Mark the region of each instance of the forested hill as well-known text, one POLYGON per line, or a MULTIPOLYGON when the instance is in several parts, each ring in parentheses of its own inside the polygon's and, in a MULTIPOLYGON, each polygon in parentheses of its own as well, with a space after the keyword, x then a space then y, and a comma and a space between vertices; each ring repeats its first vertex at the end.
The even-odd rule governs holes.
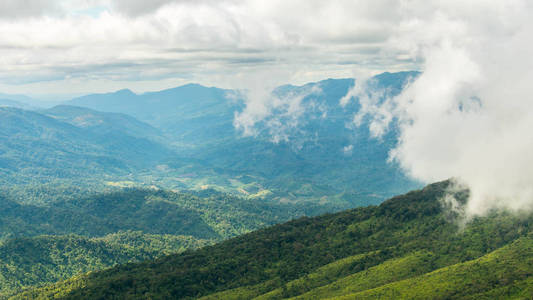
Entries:
POLYGON ((151 234, 189 235, 197 238, 218 240, 228 238, 270 225, 286 221, 299 216, 320 213, 326 208, 316 205, 308 204, 272 203, 258 199, 245 199, 209 190, 201 192, 178 193, 169 191, 145 189, 124 189, 124 190, 84 196, 77 198, 53 202, 46 206, 39 206, 28 204, 20 204, 0 195, 0 241, 8 238, 41 235, 55 235, 74 234, 92 237, 98 237, 121 231, 136 230, 151 234))
POLYGON ((113 113, 96 111, 88 108, 64 105, 60 105, 41 111, 40 112, 57 120, 63 121, 78 127, 84 128, 94 133, 107 134, 120 133, 140 138, 154 138, 162 134, 159 130, 146 123, 140 121, 128 115, 120 113, 113 113))
MULTIPOLYGON (((417 191, 393 198, 379 205, 311 218, 302 218, 234 238, 215 245, 142 263, 125 265, 75 278, 42 289, 25 292, 15 298, 49 297, 71 299, 180 299, 198 298, 213 299, 280 299, 284 298, 319 299, 337 297, 349 299, 385 298, 451 299, 455 298, 490 299, 504 296, 530 298, 533 294, 533 280, 529 276, 533 274, 533 237, 531 233, 531 216, 518 217, 504 213, 493 213, 488 216, 475 218, 462 230, 454 222, 457 214, 448 210, 441 200, 448 189, 450 182, 439 182, 417 191)), ((463 191, 454 194, 463 203, 469 192, 463 191)))
MULTIPOLYGON (((76 117, 77 125, 70 121, 66 115, 67 107, 59 107, 49 111, 52 115, 10 107, 0 107, 0 183, 7 185, 26 183, 36 183, 49 182, 56 178, 66 179, 70 181, 82 177, 87 181, 91 178, 103 178, 112 174, 122 174, 138 169, 151 167, 157 162, 174 154, 166 146, 133 132, 157 131, 147 124, 137 121, 130 117, 116 114, 100 114, 98 120, 95 112, 89 113, 100 126, 82 126, 87 124, 82 121, 81 117, 88 121, 87 112, 80 114, 76 117)), ((74 108, 68 108, 72 112, 74 108)))
POLYGON ((19 203, 0 193, 0 299, 24 288, 40 286, 63 280, 84 272, 99 270, 123 263, 141 261, 206 245, 304 215, 323 213, 326 207, 310 204, 273 203, 260 199, 245 199, 210 190, 183 192, 177 192, 149 189, 125 189, 96 194, 76 195, 70 198, 58 199, 43 206, 19 203))

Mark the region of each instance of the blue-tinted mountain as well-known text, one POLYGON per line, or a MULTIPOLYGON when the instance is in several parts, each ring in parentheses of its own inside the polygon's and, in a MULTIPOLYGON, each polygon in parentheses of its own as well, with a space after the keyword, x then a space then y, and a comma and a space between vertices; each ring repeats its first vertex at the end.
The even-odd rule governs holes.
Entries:
POLYGON ((119 130, 97 131, 90 128, 79 127, 38 112, 9 107, 0 107, 0 172, 2 181, 12 183, 49 181, 54 178, 65 178, 74 180, 82 176, 97 176, 101 178, 107 174, 122 173, 129 172, 133 169, 150 167, 156 162, 169 156, 173 153, 162 145, 149 139, 130 135, 125 132, 119 130))
POLYGON ((23 108, 27 108, 25 109, 31 108, 29 105, 19 101, 8 99, 0 98, 0 107, 10 107, 23 108))
POLYGON ((195 84, 189 84, 180 87, 138 95, 129 90, 121 90, 113 93, 88 95, 71 100, 68 104, 86 107, 101 111, 123 113, 128 114, 148 123, 168 133, 181 141, 200 143, 208 142, 212 139, 223 129, 233 129, 232 120, 234 111, 237 106, 226 98, 228 91, 216 88, 210 88, 195 84))
MULTIPOLYGON (((358 100, 351 101, 345 106, 338 105, 340 100, 356 82, 352 79, 330 79, 300 86, 285 85, 278 88, 273 92, 275 96, 282 98, 304 95, 300 104, 301 114, 295 118, 279 108, 269 116, 254 125, 258 135, 246 137, 233 125, 235 114, 243 111, 244 103, 236 98, 237 92, 191 84, 172 89, 138 95, 128 90, 105 94, 96 94, 74 99, 68 103, 98 110, 125 113, 150 124, 163 132, 174 149, 179 155, 179 159, 165 162, 171 174, 197 174, 191 181, 195 184, 203 180, 203 185, 238 191, 247 190, 244 186, 255 182, 255 186, 279 196, 279 201, 291 201, 311 197, 316 199, 324 197, 346 203, 346 199, 361 199, 355 205, 379 202, 389 196, 420 186, 408 178, 394 165, 387 163, 388 153, 397 141, 394 128, 381 139, 370 138, 367 119, 360 127, 353 126, 352 120, 359 107, 358 100), (182 168, 184 158, 197 162, 186 171, 182 168), (219 182, 224 181, 237 182, 235 187, 219 182), (207 174, 212 174, 220 179, 209 179, 207 174), (296 124, 291 127, 284 124, 296 124)), ((419 73, 415 72, 382 73, 374 77, 370 87, 385 91, 384 96, 397 95, 406 83, 419 73)), ((169 181, 161 180, 159 184, 166 185, 169 181)))
POLYGON ((161 135, 161 131, 146 123, 140 121, 126 114, 101 112, 86 108, 66 105, 59 105, 52 108, 41 111, 42 113, 61 121, 66 122, 80 128, 88 129, 92 132, 100 134, 109 134, 119 132, 134 137, 153 138, 161 135))

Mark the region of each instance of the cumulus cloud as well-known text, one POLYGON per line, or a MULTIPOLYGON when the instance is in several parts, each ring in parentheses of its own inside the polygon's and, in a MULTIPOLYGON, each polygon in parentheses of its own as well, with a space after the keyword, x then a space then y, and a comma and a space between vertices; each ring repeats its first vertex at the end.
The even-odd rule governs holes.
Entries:
POLYGON ((345 96, 340 99, 340 104, 343 108, 351 101, 357 100, 360 107, 353 117, 353 124, 357 127, 362 126, 365 117, 369 116, 373 120, 368 125, 371 136, 375 138, 381 138, 387 130, 390 123, 393 119, 394 115, 391 111, 391 101, 385 101, 390 93, 390 91, 382 88, 378 88, 376 79, 368 76, 367 74, 362 74, 357 80, 357 84, 352 87, 345 96))
POLYGON ((367 106, 363 111, 375 121, 377 135, 382 133, 381 129, 397 121, 400 131, 399 144, 390 154, 391 159, 396 161, 414 178, 429 182, 455 177, 469 186, 471 193, 466 209, 467 215, 482 214, 493 208, 502 208, 514 210, 529 209, 533 208, 533 132, 533 104, 531 84, 533 80, 533 44, 530 38, 533 34, 532 5, 526 1, 473 1, 466 5, 460 1, 431 2, 421 1, 410 1, 403 9, 404 16, 390 42, 415 60, 423 62, 422 74, 407 86, 400 95, 380 102, 370 97, 363 99, 367 106))

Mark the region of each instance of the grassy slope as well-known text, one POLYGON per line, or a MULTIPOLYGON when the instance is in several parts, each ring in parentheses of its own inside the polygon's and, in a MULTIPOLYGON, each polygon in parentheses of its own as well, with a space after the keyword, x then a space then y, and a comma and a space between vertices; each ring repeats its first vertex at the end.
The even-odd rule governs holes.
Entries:
MULTIPOLYGON (((411 278, 357 293, 348 294, 338 299, 374 299, 378 298, 385 299, 447 299, 460 298, 471 295, 487 292, 486 296, 490 295, 496 298, 506 297, 506 289, 520 285, 533 274, 533 240, 530 236, 519 239, 512 243, 484 256, 474 260, 442 268, 428 274, 411 278)), ((533 295, 530 290, 528 299, 533 295)))
MULTIPOLYGON (((444 194, 449 183, 443 182, 389 200, 377 207, 361 208, 314 218, 304 218, 251 233, 205 248, 138 264, 129 264, 71 279, 43 289, 26 293, 21 297, 62 297, 70 299, 124 297, 137 299, 194 298, 212 295, 208 298, 247 299, 259 296, 274 299, 300 296, 304 294, 335 297, 358 293, 362 296, 394 295, 404 293, 408 297, 426 292, 431 297, 441 294, 450 297, 463 290, 463 295, 482 293, 501 293, 498 289, 510 284, 527 285, 527 276, 533 269, 530 263, 530 217, 517 217, 502 213, 473 220, 465 230, 461 231, 447 220, 451 215, 442 211, 440 199, 444 194), (417 285, 421 279, 426 284, 416 291, 417 285), (438 286, 437 280, 454 280, 438 286), (518 262, 527 262, 518 268, 518 262)), ((464 200, 466 193, 460 193, 457 197, 464 200)))

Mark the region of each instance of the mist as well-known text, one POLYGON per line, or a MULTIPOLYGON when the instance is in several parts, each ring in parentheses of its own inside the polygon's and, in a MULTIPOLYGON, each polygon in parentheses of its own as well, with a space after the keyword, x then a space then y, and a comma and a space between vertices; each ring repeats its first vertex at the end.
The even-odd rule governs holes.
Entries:
POLYGON ((354 123, 366 116, 372 120, 371 133, 378 138, 393 127, 397 127, 400 131, 398 144, 390 153, 390 160, 398 163, 407 174, 416 179, 427 183, 454 177, 469 187, 470 197, 465 209, 467 216, 482 215, 493 209, 530 210, 533 206, 533 106, 531 84, 533 80, 533 39, 532 9, 531 2, 521 1, 472 1, 467 7, 461 2, 448 1, 437 6, 418 1, 413 1, 403 7, 403 20, 389 41, 390 45, 405 53, 406 58, 421 61, 421 75, 406 85, 401 94, 380 102, 378 92, 365 89, 365 81, 360 82, 341 100, 341 104, 358 99, 363 109, 354 117, 354 123))
POLYGON ((277 89, 282 85, 283 80, 287 80, 289 72, 285 70, 271 70, 268 72, 257 72, 251 75, 241 76, 237 85, 241 87, 236 93, 228 96, 244 103, 244 107, 242 111, 236 111, 233 124, 236 129, 244 136, 251 136, 256 137, 261 133, 265 134, 272 143, 289 142, 297 149, 301 147, 303 133, 301 132, 302 118, 305 112, 311 110, 317 110, 317 107, 313 106, 314 102, 303 103, 304 98, 311 96, 320 94, 321 90, 316 86, 300 89, 297 91, 281 92, 277 89))

